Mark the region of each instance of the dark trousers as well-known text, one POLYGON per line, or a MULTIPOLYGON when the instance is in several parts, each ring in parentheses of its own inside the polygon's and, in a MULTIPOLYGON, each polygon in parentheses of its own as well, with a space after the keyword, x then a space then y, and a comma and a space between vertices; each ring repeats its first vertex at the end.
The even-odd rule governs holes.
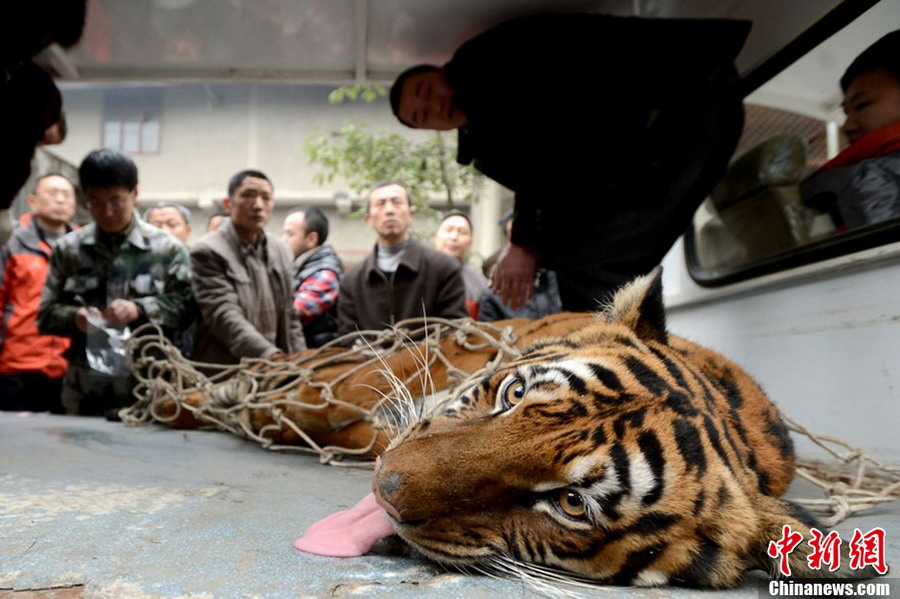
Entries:
POLYGON ((61 403, 62 378, 51 378, 39 372, 29 372, 16 374, 0 374, 0 410, 9 411, 32 411, 37 412, 48 411, 58 414, 66 413, 61 403))
POLYGON ((743 124, 743 109, 736 76, 731 70, 724 70, 702 93, 662 114, 646 140, 643 159, 635 161, 634 170, 625 184, 596 189, 591 193, 573 191, 570 196, 581 198, 577 206, 560 202, 545 207, 548 217, 547 245, 542 248, 546 267, 556 270, 563 309, 571 311, 594 311, 609 301, 619 287, 636 277, 648 273, 659 264, 673 244, 688 228, 695 211, 722 177, 738 142, 743 124))
POLYGON ((131 392, 135 386, 135 379, 131 375, 119 376, 111 376, 99 373, 86 366, 70 364, 64 380, 64 386, 62 392, 62 403, 68 414, 88 416, 106 415, 110 412, 131 405, 136 401, 131 392))

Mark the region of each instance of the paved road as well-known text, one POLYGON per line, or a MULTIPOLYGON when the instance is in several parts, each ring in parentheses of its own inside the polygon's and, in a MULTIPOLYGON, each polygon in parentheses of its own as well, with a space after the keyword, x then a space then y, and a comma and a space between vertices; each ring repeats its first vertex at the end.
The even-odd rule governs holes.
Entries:
MULTIPOLYGON (((369 490, 371 471, 319 465, 316 456, 274 453, 225 433, 171 430, 158 426, 132 428, 98 419, 0 412, 0 599, 295 599, 307 597, 477 598, 538 596, 521 582, 444 572, 424 561, 384 554, 348 559, 319 558, 293 550, 290 543, 310 524, 333 511, 352 505, 369 490)), ((900 564, 900 504, 848 522, 838 529, 845 535, 856 526, 866 531, 878 525, 887 531, 889 564, 900 564)), ((587 596, 636 599, 709 597, 709 593, 687 589, 630 589, 599 587, 587 596)), ((739 589, 715 595, 723 598, 759 596, 754 578, 739 589)))

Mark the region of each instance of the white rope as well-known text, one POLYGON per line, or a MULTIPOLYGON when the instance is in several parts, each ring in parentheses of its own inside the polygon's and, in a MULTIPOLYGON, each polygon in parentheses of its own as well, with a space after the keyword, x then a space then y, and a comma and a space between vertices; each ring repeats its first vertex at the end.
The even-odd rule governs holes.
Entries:
MULTIPOLYGON (((380 436, 397 429, 386 414, 394 408, 390 394, 371 385, 359 385, 381 396, 369 409, 340 398, 334 389, 359 374, 380 373, 393 379, 394 391, 417 382, 423 396, 449 390, 442 404, 459 396, 502 363, 521 355, 514 329, 466 319, 419 318, 402 321, 392 329, 356 332, 337 338, 321 348, 276 360, 244 359, 238 366, 191 362, 153 324, 137 328, 127 345, 129 363, 139 382, 135 390, 136 403, 119 413, 125 423, 135 425, 154 421, 174 426, 189 416, 197 423, 214 427, 254 441, 270 450, 317 454, 323 464, 370 468, 371 462, 343 458, 372 456, 380 436), (351 447, 318 444, 296 415, 322 414, 335 409, 344 410, 346 425, 363 422, 371 427, 370 440, 351 447), (461 355, 487 351, 490 355, 467 370, 447 355, 447 347, 465 350, 461 355), (406 352, 416 366, 401 379, 387 367, 387 360, 406 352), (446 371, 447 389, 435 388, 431 374, 437 366, 446 371), (315 402, 299 400, 302 389, 315 390, 315 402), (324 370, 345 366, 330 378, 317 378, 324 370), (281 444, 274 440, 288 433, 297 440, 281 444)), ((782 414, 790 431, 808 438, 828 455, 829 461, 799 461, 797 475, 823 490, 824 498, 793 500, 821 517, 825 526, 832 526, 857 513, 900 498, 900 468, 884 463, 839 439, 817 434, 782 414)))

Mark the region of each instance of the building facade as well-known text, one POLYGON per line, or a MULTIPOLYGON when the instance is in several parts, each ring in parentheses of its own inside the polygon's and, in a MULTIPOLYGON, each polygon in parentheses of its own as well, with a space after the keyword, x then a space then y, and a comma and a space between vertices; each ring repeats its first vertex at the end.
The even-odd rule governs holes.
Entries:
MULTIPOLYGON (((71 83, 62 85, 68 129, 67 139, 51 151, 76 167, 87 153, 102 146, 123 150, 135 160, 140 172, 139 205, 145 207, 158 202, 179 202, 192 210, 192 240, 204 234, 207 220, 225 195, 229 176, 247 167, 262 170, 273 180, 277 207, 267 229, 279 233, 285 215, 297 205, 318 205, 331 220, 330 241, 346 261, 354 262, 371 249, 376 236, 353 211, 364 204, 341 180, 323 187, 315 182, 318 166, 310 164, 304 148, 305 139, 317 133, 335 131, 348 120, 368 123, 373 130, 399 133, 413 140, 425 134, 405 128, 392 116, 386 97, 372 102, 329 103, 328 97, 334 85, 296 85, 280 83, 201 83, 112 85, 71 83)), ((476 223, 475 262, 494 251, 501 243, 495 217, 500 215, 503 193, 492 185, 472 211, 476 223)), ((418 215, 414 224, 415 235, 428 238, 437 226, 434 215, 418 215)))

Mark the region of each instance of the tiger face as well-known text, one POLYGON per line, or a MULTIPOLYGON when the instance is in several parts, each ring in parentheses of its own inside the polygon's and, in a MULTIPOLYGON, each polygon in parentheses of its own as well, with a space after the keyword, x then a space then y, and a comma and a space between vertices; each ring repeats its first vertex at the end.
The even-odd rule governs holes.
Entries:
MULTIPOLYGON (((439 413, 408 427, 381 457, 376 467, 375 494, 403 539, 427 557, 444 564, 545 567, 604 582, 641 585, 682 584, 722 588, 737 585, 746 569, 772 569, 773 560, 765 555, 769 540, 779 539, 783 524, 808 531, 796 509, 779 499, 793 478, 794 458, 790 437, 773 404, 747 374, 715 352, 666 333, 659 271, 625 287, 593 325, 569 337, 541 342, 515 361, 490 374, 439 413)), ((810 574, 802 557, 791 562, 795 575, 810 574)))

